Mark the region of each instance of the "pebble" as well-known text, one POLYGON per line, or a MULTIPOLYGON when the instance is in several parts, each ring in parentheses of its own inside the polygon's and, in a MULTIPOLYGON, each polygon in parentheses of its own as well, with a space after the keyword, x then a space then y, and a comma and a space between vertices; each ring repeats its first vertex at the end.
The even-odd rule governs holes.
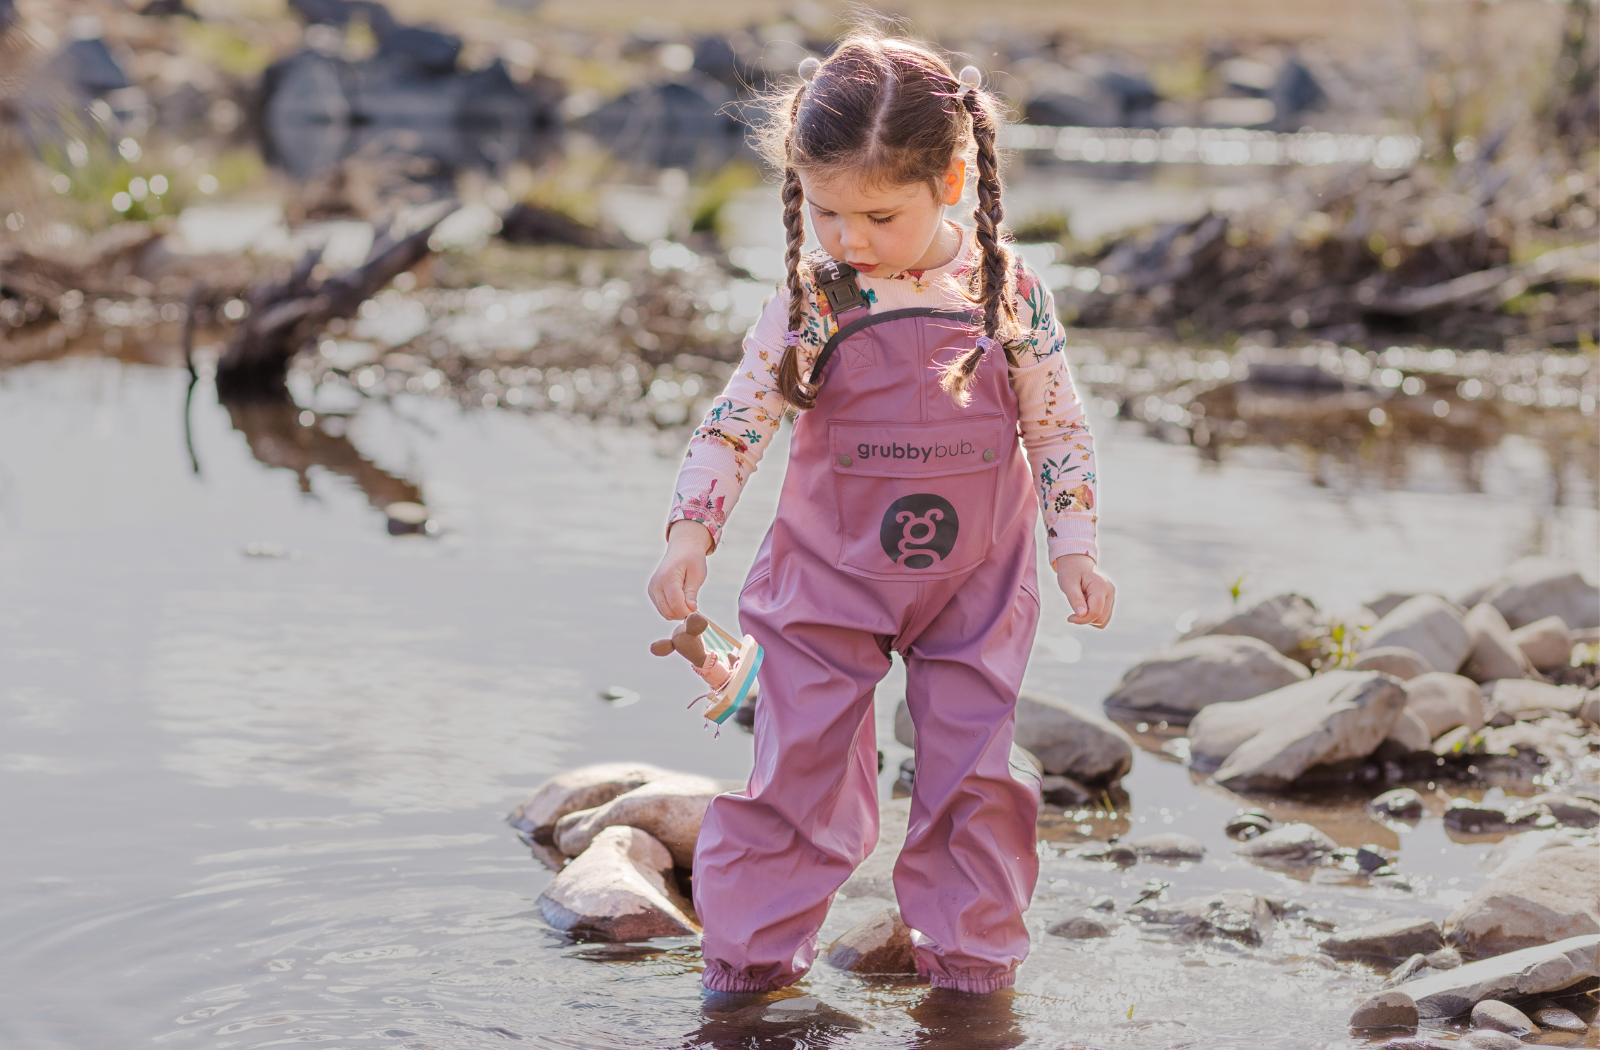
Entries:
POLYGON ((1425 957, 1428 966, 1436 970, 1441 971, 1457 968, 1463 964, 1463 956, 1454 948, 1447 947, 1428 954, 1425 957))
POLYGON ((1520 1038, 1503 1032, 1492 1030, 1474 1030, 1466 1035, 1458 1045, 1476 1050, 1521 1050, 1524 1044, 1520 1038))
POLYGON ((1141 857, 1145 857, 1178 860, 1199 860, 1206 850, 1202 843, 1190 836, 1174 832, 1156 834, 1145 836, 1128 843, 1141 857))
POLYGON ((1115 931, 1115 919, 1103 919, 1086 915, 1079 915, 1056 924, 1046 929, 1048 934, 1070 939, 1087 939, 1108 937, 1115 931))
POLYGON ((1555 1006, 1544 1006, 1534 1011, 1532 1021, 1541 1027, 1574 1032, 1584 1032, 1587 1028, 1586 1023, 1570 1010, 1555 1006))
POLYGON ((1407 788, 1399 788, 1381 794, 1370 801, 1367 805, 1368 810, 1382 817, 1399 820, 1408 821, 1420 819, 1424 813, 1424 802, 1422 797, 1417 791, 1407 788))
POLYGON ((880 910, 847 931, 831 943, 825 953, 826 962, 839 969, 860 974, 913 974, 917 971, 909 929, 905 925, 897 908, 889 907, 880 910))
POLYGON ((1274 824, 1271 818, 1256 812, 1242 812, 1233 818, 1225 827, 1225 832, 1232 840, 1243 841, 1253 839, 1271 830, 1274 824))
POLYGON ((1101 895, 1093 900, 1089 907, 1093 910, 1112 911, 1115 909, 1115 899, 1108 895, 1101 895))
POLYGON ((1411 956, 1390 972, 1382 987, 1389 988, 1403 983, 1418 975, 1421 971, 1429 969, 1425 956, 1419 953, 1411 956))
POLYGON ((1415 1027, 1418 1022, 1418 1012, 1412 997, 1401 991, 1384 991, 1365 1000, 1357 1006, 1350 1020, 1350 1028, 1357 1029, 1400 1027, 1415 1027))
POLYGON ((1477 1003, 1470 1014, 1473 1029, 1490 1029, 1506 1033, 1519 1038, 1538 1034, 1539 1029, 1529 1017, 1513 1006, 1499 1000, 1489 999, 1477 1003))

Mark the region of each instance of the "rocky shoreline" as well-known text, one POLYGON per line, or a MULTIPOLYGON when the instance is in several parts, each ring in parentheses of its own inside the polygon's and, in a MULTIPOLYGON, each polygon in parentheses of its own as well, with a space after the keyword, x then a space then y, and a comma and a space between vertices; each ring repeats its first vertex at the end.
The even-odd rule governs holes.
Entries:
MULTIPOLYGON (((1192 780, 1240 800, 1225 830, 1242 862, 1304 882, 1336 882, 1385 890, 1385 920, 1342 926, 1287 896, 1233 888, 1169 900, 1170 881, 1154 878, 1131 904, 1103 895, 1044 928, 1045 935, 1086 944, 1135 928, 1141 935, 1262 952, 1280 929, 1311 945, 1327 964, 1387 975, 1376 994, 1351 999, 1350 1031, 1396 1050, 1457 1046, 1497 1047, 1542 1031, 1544 1044, 1578 1045, 1590 1036, 1600 978, 1600 795, 1593 782, 1600 745, 1600 592, 1572 568, 1542 559, 1524 559, 1491 584, 1451 600, 1441 595, 1384 595, 1348 622, 1328 617, 1302 596, 1283 594, 1195 625, 1172 645, 1132 667, 1104 702, 1113 720, 1043 696, 1019 697, 1012 772, 1041 791, 1040 837, 1067 862, 1116 870, 1146 864, 1181 871, 1207 861, 1205 844, 1179 830, 1129 836, 1129 798, 1119 785, 1142 748, 1167 761, 1186 760, 1192 780), (1457 842, 1500 840, 1484 862, 1488 879, 1440 921, 1406 913, 1412 883, 1399 851, 1376 843, 1344 847, 1308 820, 1274 820, 1274 798, 1336 789, 1364 793, 1373 820, 1401 832, 1434 815, 1457 842), (1471 1027, 1458 1043, 1439 1041, 1449 1028, 1471 1027), (1498 801, 1473 788, 1492 782, 1503 789, 1498 801)), ((538 900, 547 922, 577 940, 627 941, 696 935, 700 924, 691 904, 693 844, 711 796, 739 786, 644 764, 612 762, 554 776, 507 818, 555 877, 538 900)), ((850 974, 916 979, 909 932, 894 906, 893 865, 906 833, 915 765, 907 760, 881 808, 879 845, 839 892, 861 919, 825 946, 823 961, 850 974)), ((902 700, 894 724, 898 743, 914 746, 911 722, 902 700)))

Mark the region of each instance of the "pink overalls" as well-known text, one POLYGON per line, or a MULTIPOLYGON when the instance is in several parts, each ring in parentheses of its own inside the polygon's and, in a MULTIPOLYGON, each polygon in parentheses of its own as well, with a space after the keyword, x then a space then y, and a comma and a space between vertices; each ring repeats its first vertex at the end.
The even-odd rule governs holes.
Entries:
POLYGON ((694 899, 704 926, 704 985, 716 991, 759 991, 789 985, 803 977, 817 953, 816 936, 836 890, 875 846, 878 829, 873 692, 897 650, 906 662, 908 705, 916 727, 916 772, 907 840, 893 875, 903 919, 913 930, 918 965, 935 986, 980 993, 1009 986, 1030 945, 1022 917, 1036 882, 1037 788, 1014 779, 1008 767, 1016 701, 1039 617, 1033 531, 1037 505, 1019 438, 1017 405, 1001 350, 983 359, 964 409, 940 388, 933 365, 960 357, 980 334, 966 315, 917 309, 870 315, 864 307, 838 311, 841 328, 820 354, 811 381, 821 380, 817 404, 797 421, 779 508, 740 598, 740 623, 765 649, 755 721, 755 764, 746 792, 713 799, 695 851, 694 899))

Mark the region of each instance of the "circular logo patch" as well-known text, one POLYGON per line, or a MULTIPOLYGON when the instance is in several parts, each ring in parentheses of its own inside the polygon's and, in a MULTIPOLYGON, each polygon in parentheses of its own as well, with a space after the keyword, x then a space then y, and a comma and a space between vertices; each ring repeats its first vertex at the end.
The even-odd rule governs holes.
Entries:
POLYGON ((919 493, 902 497, 889 506, 880 524, 880 543, 891 560, 913 570, 928 568, 949 555, 955 545, 959 528, 959 520, 955 508, 948 500, 935 494, 919 493))

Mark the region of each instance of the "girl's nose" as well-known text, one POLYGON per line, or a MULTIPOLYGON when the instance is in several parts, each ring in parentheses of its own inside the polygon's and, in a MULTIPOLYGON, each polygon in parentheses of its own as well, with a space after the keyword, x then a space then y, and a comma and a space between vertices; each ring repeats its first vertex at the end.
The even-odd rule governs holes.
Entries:
POLYGON ((854 224, 847 224, 841 236, 841 245, 847 249, 864 249, 870 246, 870 241, 865 231, 854 224))

